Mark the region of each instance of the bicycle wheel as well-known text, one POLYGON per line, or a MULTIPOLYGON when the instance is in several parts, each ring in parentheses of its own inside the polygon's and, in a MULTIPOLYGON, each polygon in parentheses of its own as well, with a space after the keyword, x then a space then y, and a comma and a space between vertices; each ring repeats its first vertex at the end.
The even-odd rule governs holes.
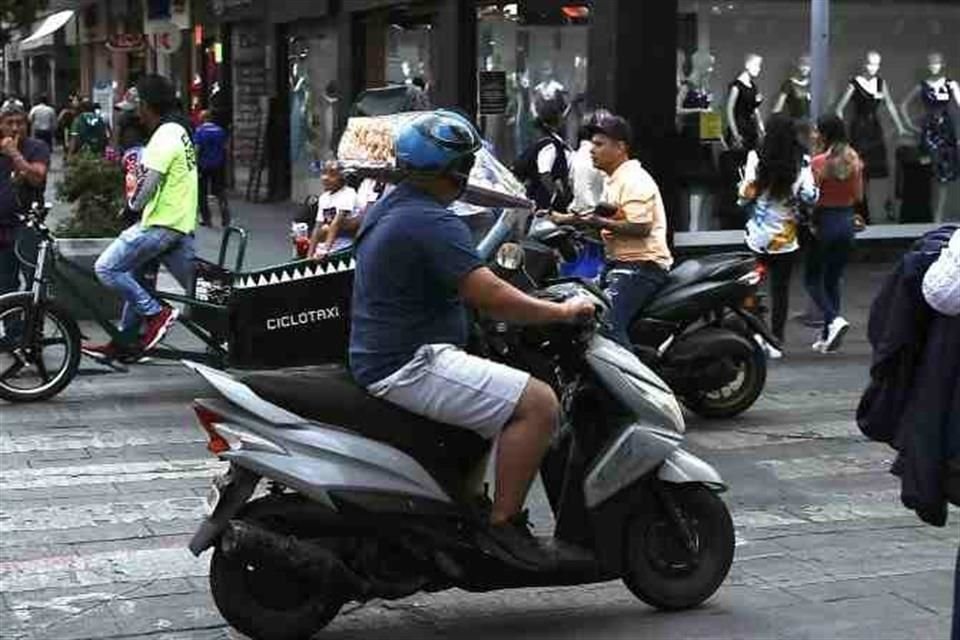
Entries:
POLYGON ((36 321, 34 335, 24 336, 27 315, 33 305, 32 295, 28 293, 0 295, 0 398, 12 402, 26 402, 46 400, 63 390, 74 378, 79 367, 81 338, 79 329, 74 319, 64 309, 49 301, 43 302, 42 317, 36 321))

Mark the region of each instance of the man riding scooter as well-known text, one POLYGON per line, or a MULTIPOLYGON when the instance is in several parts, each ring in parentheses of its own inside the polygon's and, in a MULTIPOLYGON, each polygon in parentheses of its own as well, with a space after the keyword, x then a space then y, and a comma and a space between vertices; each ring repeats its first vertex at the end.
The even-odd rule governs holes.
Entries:
POLYGON ((556 556, 540 546, 528 530, 523 503, 558 422, 559 405, 552 388, 527 373, 465 353, 469 326, 465 304, 499 320, 534 323, 571 322, 594 315, 594 304, 578 298, 559 304, 531 298, 495 276, 475 252, 468 227, 448 207, 463 193, 481 138, 474 126, 458 113, 441 110, 424 114, 401 128, 396 137, 397 167, 405 173, 405 180, 368 211, 356 241, 356 263, 350 344, 350 368, 355 379, 373 395, 433 420, 470 430, 488 438, 499 438, 496 460, 496 486, 486 546, 500 558, 526 568, 552 567, 556 556))

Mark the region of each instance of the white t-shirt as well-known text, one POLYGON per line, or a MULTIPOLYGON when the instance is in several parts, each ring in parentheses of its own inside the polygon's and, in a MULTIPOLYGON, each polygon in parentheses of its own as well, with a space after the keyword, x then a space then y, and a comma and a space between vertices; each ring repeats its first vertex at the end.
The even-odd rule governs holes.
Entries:
POLYGON ((605 174, 594 166, 590 152, 592 145, 590 141, 582 140, 577 150, 573 155, 570 162, 570 172, 574 198, 568 210, 575 212, 587 212, 592 211, 600 201, 604 189, 605 174))
POLYGON ((57 118, 56 112, 51 106, 44 104, 36 104, 30 111, 28 117, 32 127, 36 131, 52 131, 56 128, 57 118))
MULTIPOLYGON (((352 218, 359 215, 357 191, 348 186, 344 186, 336 192, 325 192, 318 198, 316 222, 321 225, 332 223, 338 211, 347 211, 346 217, 352 218)), ((350 246, 353 241, 352 235, 341 231, 331 247, 331 251, 336 251, 350 246)))

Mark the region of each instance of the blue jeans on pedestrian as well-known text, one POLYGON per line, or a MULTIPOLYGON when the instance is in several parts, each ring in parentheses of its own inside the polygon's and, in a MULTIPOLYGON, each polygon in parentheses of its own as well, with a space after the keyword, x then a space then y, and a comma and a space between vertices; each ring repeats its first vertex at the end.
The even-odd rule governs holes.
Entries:
POLYGON ((166 267, 185 290, 190 291, 193 276, 194 242, 192 234, 186 234, 164 227, 143 227, 138 223, 127 228, 100 256, 95 263, 95 270, 98 278, 103 284, 119 293, 125 302, 121 328, 129 330, 136 321, 135 313, 141 317, 154 316, 162 310, 161 304, 141 282, 145 267, 157 259, 166 267))
POLYGON ((606 292, 611 300, 610 325, 611 337, 627 348, 632 350, 632 344, 629 335, 629 328, 636 314, 645 307, 667 279, 667 270, 653 262, 610 262, 604 274, 606 292))
POLYGON ((820 208, 815 212, 816 232, 812 245, 808 249, 805 265, 805 285, 811 298, 822 312, 824 320, 821 338, 826 339, 830 323, 840 314, 841 304, 840 283, 847 264, 855 235, 854 218, 854 211, 852 207, 842 208, 820 208))

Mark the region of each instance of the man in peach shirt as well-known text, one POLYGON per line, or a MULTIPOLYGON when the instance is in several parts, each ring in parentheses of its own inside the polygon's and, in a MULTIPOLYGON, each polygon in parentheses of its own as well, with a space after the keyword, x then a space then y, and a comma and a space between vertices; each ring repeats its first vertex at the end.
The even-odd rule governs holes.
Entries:
POLYGON ((635 315, 647 304, 664 283, 673 261, 667 242, 667 227, 665 209, 659 188, 648 172, 644 170, 639 161, 630 158, 631 128, 623 117, 607 114, 593 125, 591 155, 595 166, 606 174, 602 202, 593 213, 586 215, 553 214, 552 219, 559 224, 580 224, 597 228, 604 243, 607 261, 604 277, 613 306, 610 317, 614 337, 625 346, 630 347, 629 328, 635 315))

